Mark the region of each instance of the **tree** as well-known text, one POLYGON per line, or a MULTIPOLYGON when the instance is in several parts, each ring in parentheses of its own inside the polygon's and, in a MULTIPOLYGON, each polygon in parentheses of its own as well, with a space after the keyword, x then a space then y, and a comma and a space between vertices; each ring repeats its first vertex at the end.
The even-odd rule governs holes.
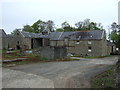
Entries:
POLYGON ((115 23, 114 21, 111 25, 112 32, 111 33, 109 36, 110 38, 110 40, 112 40, 114 44, 115 44, 117 48, 119 48, 120 51, 120 32, 119 34, 120 30, 120 25, 117 25, 116 21, 115 23))
POLYGON ((34 32, 34 29, 29 25, 24 25, 23 27, 23 31, 30 32, 34 32))
POLYGON ((39 20, 35 22, 32 26, 33 30, 34 28, 34 33, 38 33, 42 32, 45 28, 46 24, 47 23, 41 20, 39 20))
POLYGON ((58 32, 62 32, 65 31, 61 28, 57 28, 56 31, 58 32))
POLYGON ((101 23, 91 22, 90 23, 90 19, 85 19, 84 21, 80 21, 74 24, 76 25, 74 26, 78 27, 75 29, 80 30, 103 30, 103 26, 101 26, 101 23))
POLYGON ((61 24, 61 25, 64 32, 73 31, 75 30, 75 28, 71 26, 70 25, 67 21, 66 21, 61 24))
POLYGON ((52 32, 54 31, 54 25, 55 25, 53 21, 51 20, 49 20, 45 23, 47 24, 47 28, 52 32))
POLYGON ((78 21, 80 22, 75 23, 75 27, 76 26, 78 30, 81 30, 83 26, 83 22, 82 21, 78 21))
POLYGON ((16 29, 12 31, 11 34, 14 35, 17 30, 18 30, 20 29, 16 29))
POLYGON ((110 35, 110 39, 111 39, 114 44, 116 40, 117 40, 118 36, 116 32, 112 31, 110 35))
POLYGON ((42 32, 46 29, 49 29, 52 33, 54 30, 54 25, 55 25, 53 21, 52 20, 48 20, 47 22, 40 20, 36 21, 32 26, 33 30, 34 28, 34 33, 38 33, 42 32))
POLYGON ((117 27, 117 23, 115 22, 114 21, 111 25, 111 29, 115 32, 116 32, 118 28, 117 27))

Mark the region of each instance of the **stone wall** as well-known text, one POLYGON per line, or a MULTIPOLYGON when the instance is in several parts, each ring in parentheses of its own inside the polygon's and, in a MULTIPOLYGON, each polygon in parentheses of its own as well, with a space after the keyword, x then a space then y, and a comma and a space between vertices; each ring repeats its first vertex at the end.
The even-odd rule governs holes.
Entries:
POLYGON ((51 46, 48 46, 46 47, 42 47, 40 51, 41 57, 44 57, 48 59, 59 59, 63 58, 67 56, 67 51, 66 47, 61 46, 63 47, 58 46, 60 47, 56 46, 55 47, 51 46))
POLYGON ((50 46, 50 39, 46 38, 43 38, 43 46, 50 46))
POLYGON ((102 47, 101 46, 99 46, 101 43, 101 42, 96 40, 96 41, 90 41, 91 42, 91 44, 88 44, 88 41, 87 40, 84 40, 84 41, 79 41, 79 42, 78 41, 74 41, 75 42, 71 41, 72 42, 71 44, 69 43, 70 45, 69 45, 70 46, 68 51, 69 53, 74 53, 75 55, 79 55, 79 56, 101 56, 102 53, 102 47), (91 47, 91 52, 88 51, 90 46, 91 47), (73 48, 72 46, 74 46, 73 48), (98 44, 99 44, 99 45, 98 44))
MULTIPOLYGON (((107 44, 106 40, 102 39, 103 40, 90 40, 92 41, 85 40, 81 41, 83 40, 78 41, 74 40, 70 40, 68 45, 67 48, 67 53, 71 53, 75 55, 84 56, 102 56, 107 55, 107 44), (90 49, 88 48, 91 48, 91 52, 87 51, 90 49), (91 42, 91 44, 87 43, 90 42, 91 42)), ((50 44, 52 46, 64 46, 64 41, 51 41, 50 44)))
POLYGON ((8 49, 8 38, 7 37, 5 38, 0 38, 0 49, 8 49))
POLYGON ((2 48, 2 38, 0 38, 0 51, 2 48))
POLYGON ((27 38, 23 37, 23 36, 18 30, 15 34, 13 39, 12 40, 12 44, 11 46, 10 44, 11 48, 17 49, 17 45, 21 47, 22 48, 27 49, 31 49, 31 38, 27 38))
POLYGON ((110 46, 109 44, 107 47, 107 55, 110 55, 112 52, 112 47, 113 47, 113 52, 116 51, 116 46, 110 46))

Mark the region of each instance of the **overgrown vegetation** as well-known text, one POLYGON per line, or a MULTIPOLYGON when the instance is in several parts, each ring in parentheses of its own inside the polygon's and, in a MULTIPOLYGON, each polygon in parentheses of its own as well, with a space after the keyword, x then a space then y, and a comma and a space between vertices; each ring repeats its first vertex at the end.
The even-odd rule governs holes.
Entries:
POLYGON ((69 58, 59 59, 50 60, 45 57, 43 57, 38 54, 32 53, 28 54, 26 53, 22 53, 18 50, 15 50, 10 53, 6 53, 8 52, 6 50, 3 54, 3 58, 2 56, 3 59, 1 60, 14 60, 16 61, 14 61, 4 62, 2 66, 5 67, 9 67, 19 65, 28 64, 42 62, 50 62, 53 61, 51 62, 55 61, 53 62, 62 61, 68 61, 79 60, 77 59, 73 59, 69 58), (18 58, 22 59, 23 57, 23 60, 15 60, 15 59, 20 59, 18 58))
POLYGON ((70 57, 75 57, 86 58, 90 59, 99 58, 112 57, 114 55, 110 55, 100 56, 81 56, 77 55, 79 56, 72 56, 70 57))
POLYGON ((114 55, 108 55, 104 56, 85 56, 84 58, 92 59, 95 58, 103 58, 112 56, 114 55))
POLYGON ((101 88, 105 88, 109 89, 112 88, 116 88, 116 83, 115 78, 116 80, 115 68, 116 70, 115 65, 114 65, 111 67, 112 68, 94 77, 91 81, 91 88, 93 88, 95 90, 99 90, 101 88))

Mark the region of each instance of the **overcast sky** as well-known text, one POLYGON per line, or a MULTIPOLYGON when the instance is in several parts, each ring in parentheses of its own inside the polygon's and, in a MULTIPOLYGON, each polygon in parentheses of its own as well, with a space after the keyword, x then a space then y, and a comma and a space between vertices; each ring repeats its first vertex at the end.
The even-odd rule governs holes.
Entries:
POLYGON ((0 4, 0 15, 2 15, 2 17, 0 17, 0 28, 2 28, 8 33, 12 32, 15 28, 22 28, 24 24, 25 25, 27 24, 31 25, 39 19, 45 21, 49 20, 53 20, 57 27, 57 24, 60 28, 62 22, 67 21, 70 25, 74 26, 75 23, 79 21, 83 21, 84 19, 88 18, 92 21, 94 21, 98 23, 102 23, 106 30, 109 24, 110 25, 113 21, 117 22, 118 20, 118 1, 120 0, 2 0, 0 4), (1 21, 2 18, 2 23, 1 21))

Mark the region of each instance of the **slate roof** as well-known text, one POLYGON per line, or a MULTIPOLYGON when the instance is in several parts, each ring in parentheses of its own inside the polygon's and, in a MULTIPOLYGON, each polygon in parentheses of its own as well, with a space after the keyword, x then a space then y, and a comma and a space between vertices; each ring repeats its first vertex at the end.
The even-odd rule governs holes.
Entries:
POLYGON ((51 32, 49 36, 50 40, 63 40, 64 38, 69 36, 70 35, 74 34, 76 32, 51 32))
POLYGON ((47 35, 42 35, 42 33, 33 33, 22 31, 19 32, 25 37, 28 38, 47 38, 49 36, 47 35))
POLYGON ((103 31, 97 30, 93 30, 95 31, 83 31, 69 32, 52 32, 49 36, 51 41, 52 40, 64 40, 64 38, 69 38, 69 40, 100 40, 102 37, 103 31))
POLYGON ((69 40, 100 40, 102 37, 103 31, 97 30, 92 30, 94 31, 90 30, 92 31, 82 31, 68 32, 52 32, 48 35, 44 35, 41 33, 33 33, 22 31, 19 32, 25 37, 30 38, 50 38, 50 40, 64 40, 64 38, 69 38, 69 40))
POLYGON ((2 29, 0 29, 0 37, 5 38, 7 38, 8 37, 4 30, 2 29))
POLYGON ((15 36, 11 34, 7 34, 7 35, 9 38, 13 38, 15 36))

